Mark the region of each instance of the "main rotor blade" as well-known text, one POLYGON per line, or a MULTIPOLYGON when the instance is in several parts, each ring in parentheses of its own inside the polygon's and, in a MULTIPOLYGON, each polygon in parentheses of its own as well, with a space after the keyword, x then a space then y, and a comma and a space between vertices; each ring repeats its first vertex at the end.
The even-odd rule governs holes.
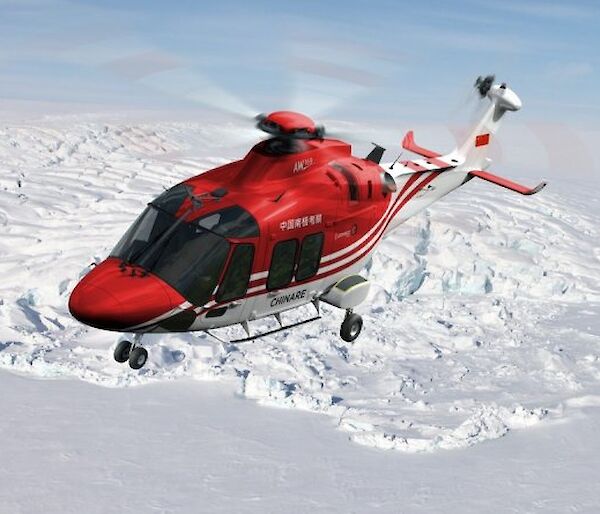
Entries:
POLYGON ((330 39, 322 37, 307 38, 304 36, 292 38, 288 47, 289 56, 286 61, 292 84, 290 102, 291 108, 318 118, 354 100, 359 96, 365 95, 384 82, 380 71, 397 59, 383 51, 350 40, 330 39))
POLYGON ((252 121, 258 112, 246 102, 212 82, 199 72, 192 69, 182 69, 170 70, 144 77, 140 82, 151 88, 181 99, 212 108, 229 114, 246 121, 252 121))

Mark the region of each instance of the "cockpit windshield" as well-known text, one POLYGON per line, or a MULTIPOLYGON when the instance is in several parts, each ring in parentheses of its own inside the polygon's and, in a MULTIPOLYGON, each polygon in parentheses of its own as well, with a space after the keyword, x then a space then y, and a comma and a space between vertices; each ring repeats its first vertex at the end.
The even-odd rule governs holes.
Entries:
POLYGON ((128 263, 138 265, 155 274, 175 289, 194 305, 202 305, 206 303, 216 287, 228 254, 230 246, 227 237, 244 238, 258 236, 258 228, 254 219, 248 212, 238 206, 231 207, 213 212, 190 222, 174 216, 185 199, 189 194, 184 186, 176 186, 149 204, 112 251, 111 256, 119 258, 128 263))

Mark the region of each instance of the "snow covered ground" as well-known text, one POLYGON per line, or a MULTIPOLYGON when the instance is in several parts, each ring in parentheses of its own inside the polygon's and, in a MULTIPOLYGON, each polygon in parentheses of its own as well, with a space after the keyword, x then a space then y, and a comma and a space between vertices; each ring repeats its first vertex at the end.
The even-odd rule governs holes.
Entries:
POLYGON ((37 513, 86 514, 123 513, 358 513, 448 513, 599 512, 597 485, 600 481, 597 459, 600 449, 598 405, 592 400, 564 403, 566 415, 561 421, 544 421, 528 430, 519 430, 501 439, 464 450, 411 454, 372 449, 349 442, 344 432, 334 430, 328 418, 294 410, 263 408, 234 395, 233 384, 184 380, 130 388, 101 388, 80 381, 38 380, 0 372, 2 416, 0 420, 0 513, 37 513))
MULTIPOLYGON (((150 363, 139 373, 114 362, 111 355, 119 336, 82 326, 70 317, 66 306, 69 292, 93 262, 102 260, 148 200, 179 180, 244 154, 238 127, 225 124, 208 128, 198 123, 110 123, 72 118, 6 126, 0 129, 0 364, 0 512, 104 512, 117 499, 120 512, 310 511, 480 512, 494 504, 496 512, 599 511, 600 466, 594 457, 600 445, 595 427, 600 420, 600 202, 594 189, 584 189, 557 178, 539 196, 522 197, 473 181, 412 220, 384 242, 366 272, 373 283, 370 300, 358 309, 366 322, 362 336, 352 345, 337 337, 343 313, 325 306, 325 316, 315 323, 249 343, 222 346, 201 333, 151 337, 150 363), (308 411, 304 413, 263 408, 256 404, 308 411)), ((289 322, 303 318, 309 310, 284 314, 289 322)), ((224 337, 239 333, 235 327, 220 332, 224 337)), ((272 321, 257 321, 253 328, 266 328, 272 321)))

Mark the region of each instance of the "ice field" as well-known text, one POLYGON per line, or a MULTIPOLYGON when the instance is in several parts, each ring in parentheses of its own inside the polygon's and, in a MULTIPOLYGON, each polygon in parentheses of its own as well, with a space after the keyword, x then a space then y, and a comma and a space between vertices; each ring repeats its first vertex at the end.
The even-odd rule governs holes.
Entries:
MULTIPOLYGON (((37 512, 46 501, 46 512, 107 512, 116 493, 122 512, 315 512, 447 512, 481 512, 492 499, 500 512, 594 512, 600 509, 597 423, 600 418, 600 201, 595 188, 555 177, 541 194, 525 198, 474 180, 418 215, 383 242, 364 273, 372 282, 370 299, 357 309, 365 321, 362 335, 351 345, 337 335, 344 312, 325 306, 319 321, 251 342, 225 345, 202 333, 148 336, 149 363, 139 372, 114 362, 111 355, 119 335, 82 326, 67 311, 68 294, 93 263, 102 260, 147 202, 178 181, 243 155, 236 138, 253 132, 228 123, 214 126, 181 122, 105 122, 74 117, 0 126, 0 403, 0 512, 37 512)), ((313 315, 312 305, 282 315, 288 323, 313 315)), ((240 337, 240 327, 216 330, 223 339, 240 337)), ((251 321, 252 330, 274 328, 275 320, 251 321)))

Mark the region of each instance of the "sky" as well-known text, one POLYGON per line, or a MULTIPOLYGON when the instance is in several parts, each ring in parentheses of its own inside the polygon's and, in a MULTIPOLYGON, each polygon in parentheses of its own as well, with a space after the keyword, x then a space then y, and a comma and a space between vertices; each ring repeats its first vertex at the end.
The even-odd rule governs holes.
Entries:
MULTIPOLYGON (((240 0, 159 2, 150 0, 0 0, 0 118, 5 107, 53 112, 114 112, 131 117, 132 113, 155 112, 172 119, 208 120, 223 113, 245 122, 259 113, 283 109, 299 110, 320 122, 347 122, 387 128, 379 143, 397 146, 402 132, 410 128, 421 129, 442 150, 459 139, 455 126, 467 126, 483 108, 472 86, 477 75, 495 74, 498 82, 504 81, 518 93, 524 105, 510 134, 495 149, 496 162, 504 163, 511 154, 524 170, 532 169, 534 175, 576 171, 600 176, 600 163, 596 153, 600 138, 597 122, 600 112, 599 88, 600 4, 594 1, 556 2, 535 0, 508 0, 490 2, 477 0, 403 2, 390 0, 327 2, 312 0, 290 2, 263 0, 248 2, 240 0)), ((368 149, 371 135, 353 135, 365 142, 359 151, 368 149)))
POLYGON ((117 108, 191 109, 195 106, 210 106, 244 114, 289 107, 302 109, 313 115, 327 115, 350 119, 383 119, 400 116, 437 119, 442 104, 447 113, 467 102, 475 76, 493 73, 520 93, 533 119, 555 119, 567 114, 579 124, 591 123, 600 113, 600 101, 597 96, 600 7, 597 2, 546 2, 528 0, 493 2, 471 0, 406 2, 399 1, 289 2, 265 1, 176 2, 136 1, 0 0, 0 98, 29 101, 79 103, 117 108))

